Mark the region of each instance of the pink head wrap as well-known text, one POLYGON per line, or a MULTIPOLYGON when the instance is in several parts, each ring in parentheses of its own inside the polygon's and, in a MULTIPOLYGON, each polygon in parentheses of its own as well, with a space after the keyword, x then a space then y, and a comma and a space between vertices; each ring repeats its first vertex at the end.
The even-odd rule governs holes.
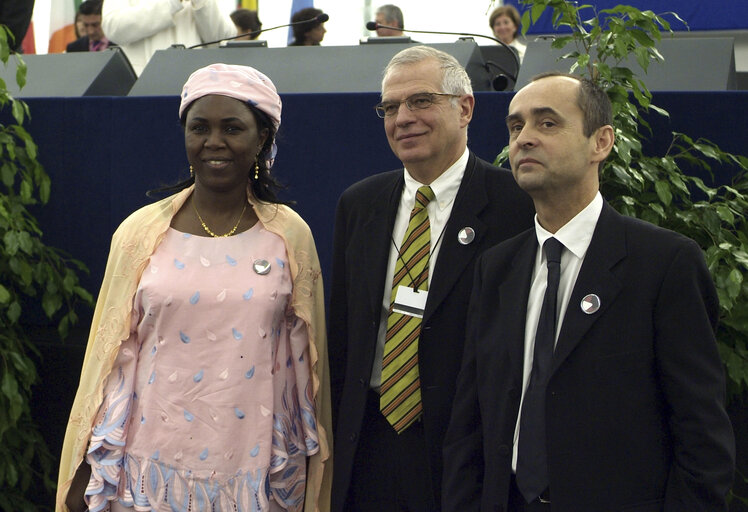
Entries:
MULTIPOLYGON (((275 86, 267 76, 253 68, 248 66, 215 63, 200 69, 192 73, 183 87, 179 112, 180 119, 188 106, 196 100, 204 96, 213 94, 227 96, 249 104, 267 114, 271 121, 276 134, 281 122, 281 115, 282 103, 275 86)), ((268 168, 270 168, 276 152, 276 146, 273 138, 272 150, 268 158, 268 168)))

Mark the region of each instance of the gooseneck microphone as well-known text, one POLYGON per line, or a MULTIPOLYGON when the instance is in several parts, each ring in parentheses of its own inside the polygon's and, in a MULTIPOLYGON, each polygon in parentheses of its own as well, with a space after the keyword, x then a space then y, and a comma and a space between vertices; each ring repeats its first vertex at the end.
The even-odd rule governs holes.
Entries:
MULTIPOLYGON (((516 52, 510 47, 499 39, 481 34, 458 32, 428 31, 405 29, 397 27, 380 24, 374 21, 370 21, 366 23, 367 30, 374 31, 378 28, 382 28, 396 30, 401 30, 405 32, 440 35, 450 35, 461 36, 478 37, 492 40, 506 48, 512 55, 516 63, 516 69, 519 70, 520 64, 519 58, 516 52)), ((494 62, 487 62, 486 64, 494 65, 497 68, 513 81, 516 82, 516 75, 504 69, 494 62)), ((494 78, 494 82, 502 83, 502 77, 505 81, 506 77, 500 75, 494 78)), ((494 84, 495 88, 499 84, 494 84)), ((504 90, 502 88, 495 90, 504 90)))
POLYGON ((198 48, 225 41, 229 41, 241 38, 241 37, 250 36, 250 40, 253 37, 265 32, 271 31, 276 29, 299 25, 313 23, 326 23, 329 19, 329 15, 325 13, 322 13, 313 18, 308 19, 287 24, 259 30, 252 31, 235 36, 198 44, 188 47, 190 49, 198 48))

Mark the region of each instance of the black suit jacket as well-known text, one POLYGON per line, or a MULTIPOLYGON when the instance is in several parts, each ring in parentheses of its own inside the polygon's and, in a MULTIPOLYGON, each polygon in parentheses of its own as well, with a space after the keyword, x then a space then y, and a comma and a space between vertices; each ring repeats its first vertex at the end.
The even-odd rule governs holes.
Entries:
POLYGON ((83 36, 68 44, 66 48, 66 53, 77 52, 89 52, 89 40, 88 36, 83 36))
MULTIPOLYGON (((391 244, 391 234, 404 182, 401 169, 370 177, 352 186, 342 194, 337 207, 329 320, 328 350, 331 366, 334 420, 336 424, 333 496, 333 511, 342 510, 349 484, 370 381, 385 288, 385 276, 391 244)), ((470 154, 465 173, 443 235, 436 265, 430 283, 419 345, 419 365, 423 410, 423 423, 434 490, 440 492, 442 441, 447 425, 463 350, 465 319, 472 284, 473 268, 476 257, 486 249, 524 230, 532 224, 533 210, 531 200, 515 183, 510 172, 496 168, 470 154), (465 227, 472 227, 476 233, 472 243, 463 246, 457 241, 458 232, 465 227)))
MULTIPOLYGON (((725 380, 713 333, 718 313, 718 299, 700 249, 691 239, 632 218, 624 217, 605 204, 571 296, 558 338, 547 393, 546 411, 550 496, 554 512, 726 510, 725 497, 731 485, 734 463, 734 436, 723 405, 725 380), (585 315, 579 304, 587 294, 597 294, 602 304, 597 312, 585 315)), ((468 322, 468 339, 451 422, 445 443, 444 509, 450 511, 505 511, 511 470, 513 438, 521 395, 526 308, 537 245, 533 229, 485 253, 478 263, 468 322)))
MULTIPOLYGON (((84 36, 68 44, 65 51, 69 53, 74 52, 89 52, 89 40, 88 36, 84 36)), ((110 48, 118 46, 110 41, 108 47, 110 48)))

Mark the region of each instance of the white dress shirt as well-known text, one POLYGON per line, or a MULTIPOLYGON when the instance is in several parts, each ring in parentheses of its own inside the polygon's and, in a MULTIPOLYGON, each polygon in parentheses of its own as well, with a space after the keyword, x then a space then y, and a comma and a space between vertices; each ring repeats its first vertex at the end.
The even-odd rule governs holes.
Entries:
MULTIPOLYGON (((558 337, 574 286, 591 240, 603 206, 602 196, 598 192, 592 201, 572 219, 555 233, 550 233, 541 226, 535 215, 535 227, 538 244, 527 307, 524 347, 523 384, 522 402, 528 385, 534 357, 535 337, 547 283, 547 268, 545 255, 542 248, 547 238, 554 237, 563 244, 560 267, 560 278, 557 301, 556 342, 558 337)), ((516 470, 520 420, 522 403, 521 401, 514 434, 512 468, 516 470)))
MULTIPOLYGON (((381 384, 382 362, 392 290, 394 272, 400 246, 407 230, 411 212, 415 204, 415 196, 418 189, 424 185, 415 180, 405 168, 404 173, 404 185, 391 237, 389 258, 385 281, 381 315, 376 349, 370 382, 371 388, 378 389, 381 384)), ((431 244, 430 250, 428 282, 430 284, 442 240, 442 236, 447 223, 466 168, 469 152, 466 148, 461 157, 434 181, 429 185, 436 196, 426 207, 429 216, 431 244)))

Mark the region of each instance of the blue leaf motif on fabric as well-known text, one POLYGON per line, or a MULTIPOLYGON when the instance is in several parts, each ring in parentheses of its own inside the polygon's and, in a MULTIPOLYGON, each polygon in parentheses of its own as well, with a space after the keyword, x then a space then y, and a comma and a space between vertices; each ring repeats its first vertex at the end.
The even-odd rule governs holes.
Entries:
POLYGON ((243 337, 242 333, 237 330, 236 328, 232 328, 232 334, 235 340, 241 340, 243 337))
POLYGON ((157 353, 157 347, 155 345, 152 347, 151 354, 151 355, 155 355, 156 351, 157 353))
POLYGON ((145 418, 142 414, 141 416, 141 424, 144 424, 145 422, 145 418))
POLYGON ((199 383, 203 378, 204 374, 204 371, 201 369, 198 373, 193 376, 193 380, 195 383, 199 383))
POLYGON ((235 407, 234 410, 236 416, 240 419, 244 419, 245 417, 245 413, 237 407, 235 407))
POLYGON ((289 356, 286 363, 287 368, 289 368, 291 367, 293 363, 292 358, 293 357, 289 356))
POLYGON ((243 294, 243 298, 244 300, 248 300, 252 298, 253 294, 253 288, 250 288, 248 291, 243 294))
POLYGON ((174 264, 177 269, 180 270, 184 269, 185 268, 185 264, 177 259, 175 257, 174 261, 174 264))
POLYGON ((155 380, 156 374, 155 369, 150 376, 148 382, 148 384, 152 384, 155 380))
POLYGON ((226 255, 226 259, 227 263, 231 266, 235 266, 237 265, 237 261, 230 256, 228 255, 226 255))
POLYGON ((276 261, 281 268, 284 268, 285 266, 285 262, 279 258, 276 257, 276 261))
POLYGON ((151 455, 151 459, 155 461, 158 461, 160 457, 160 451, 158 450, 151 455))
POLYGON ((191 238, 192 235, 189 233, 184 233, 183 232, 182 237, 186 239, 191 238))
POLYGON ((208 458, 209 452, 208 448, 205 448, 201 453, 199 456, 200 460, 204 461, 205 460, 208 458))
POLYGON ((250 452, 250 456, 252 457, 256 457, 259 453, 260 448, 259 443, 255 445, 250 452))
MULTIPOLYGON (((150 467, 149 474, 149 484, 151 491, 155 491, 158 487, 159 477, 159 471, 156 465, 150 467)), ((158 455, 158 451, 157 451, 155 455, 158 455)), ((153 460, 158 460, 157 458, 153 460)))
POLYGON ((191 340, 189 336, 180 330, 179 333, 181 341, 186 344, 190 343, 191 340))
POLYGON ((245 373, 245 377, 246 379, 250 379, 254 376, 255 370, 255 366, 253 366, 250 370, 245 373))
POLYGON ((201 292, 197 291, 190 297, 189 302, 193 305, 197 304, 200 298, 200 293, 201 292))
POLYGON ((186 421, 191 422, 194 420, 194 415, 185 409, 184 412, 184 417, 186 421))

